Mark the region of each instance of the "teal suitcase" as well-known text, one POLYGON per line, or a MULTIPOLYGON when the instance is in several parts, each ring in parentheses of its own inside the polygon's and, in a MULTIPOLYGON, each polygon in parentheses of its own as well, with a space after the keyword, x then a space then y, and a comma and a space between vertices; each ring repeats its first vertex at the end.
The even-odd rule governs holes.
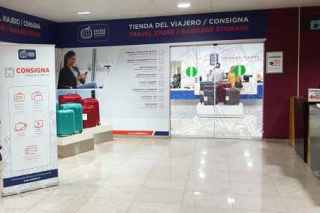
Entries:
POLYGON ((77 103, 65 103, 67 104, 62 104, 60 107, 65 110, 69 109, 74 111, 75 115, 75 133, 82 133, 83 129, 83 108, 81 104, 77 103))
POLYGON ((57 110, 57 133, 58 137, 63 137, 73 135, 75 132, 76 127, 75 126, 75 115, 74 111, 70 109, 71 110, 57 110))

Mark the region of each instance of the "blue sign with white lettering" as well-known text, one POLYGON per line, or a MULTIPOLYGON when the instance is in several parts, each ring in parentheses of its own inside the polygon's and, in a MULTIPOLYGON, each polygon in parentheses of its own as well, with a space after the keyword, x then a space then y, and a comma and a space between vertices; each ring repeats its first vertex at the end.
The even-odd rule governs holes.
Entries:
POLYGON ((246 11, 244 12, 218 13, 208 14, 188 15, 161 17, 141 18, 121 20, 99 21, 84 22, 62 23, 58 24, 57 45, 60 47, 81 47, 100 46, 123 45, 166 43, 201 41, 227 40, 236 39, 243 39, 264 38, 267 26, 267 19, 268 11, 246 11))
POLYGON ((311 31, 320 31, 320 19, 315 19, 317 20, 311 20, 310 23, 310 27, 311 31))
POLYGON ((32 49, 19 49, 18 52, 18 56, 19 60, 35 60, 36 58, 36 50, 32 49))
POLYGON ((43 19, 33 16, 18 12, 8 9, 0 7, 0 41, 22 43, 29 43, 50 44, 54 44, 56 39, 55 35, 56 33, 56 23, 43 19))
POLYGON ((108 40, 109 32, 108 25, 104 24, 91 24, 87 25, 83 25, 79 26, 78 31, 77 29, 78 35, 77 41, 80 43, 87 43, 104 42, 108 40))
POLYGON ((58 170, 56 169, 54 170, 45 171, 31 174, 29 174, 20 176, 9 178, 5 178, 3 181, 3 186, 5 187, 9 187, 18 185, 23 184, 30 183, 34 182, 58 177, 58 170))
MULTIPOLYGON (((31 43, 55 43, 59 47, 79 47, 102 46, 127 45, 167 43, 203 41, 264 38, 267 26, 267 22, 268 10, 204 14, 171 16, 114 20, 104 21, 57 23, 11 10, 0 7, 0 40, 8 42, 31 43)), ((318 23, 313 21, 311 28, 317 30, 318 23)))

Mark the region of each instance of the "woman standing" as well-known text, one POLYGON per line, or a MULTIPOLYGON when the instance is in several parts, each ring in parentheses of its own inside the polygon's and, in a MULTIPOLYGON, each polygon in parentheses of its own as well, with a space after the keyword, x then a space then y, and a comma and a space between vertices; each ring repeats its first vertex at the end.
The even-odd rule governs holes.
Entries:
POLYGON ((81 74, 79 70, 76 66, 76 54, 75 52, 71 50, 66 53, 64 57, 64 67, 60 70, 59 77, 58 85, 58 89, 75 89, 81 87, 82 87, 85 82, 87 74, 88 73, 81 74))

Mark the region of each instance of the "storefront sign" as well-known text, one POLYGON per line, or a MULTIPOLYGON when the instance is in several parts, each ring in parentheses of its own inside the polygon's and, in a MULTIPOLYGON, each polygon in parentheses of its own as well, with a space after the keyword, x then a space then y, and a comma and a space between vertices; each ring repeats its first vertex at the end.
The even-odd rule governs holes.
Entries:
POLYGON ((58 47, 78 47, 101 46, 129 45, 142 44, 167 43, 205 41, 239 39, 264 38, 266 29, 267 11, 253 11, 249 12, 241 12, 221 13, 159 17, 103 21, 64 23, 58 25, 58 47))
POLYGON ((55 23, 47 20, 25 14, 4 8, 0 7, 0 40, 5 42, 28 43, 43 43, 47 44, 51 43, 55 43, 55 32, 56 28, 55 23))
POLYGON ((283 52, 279 52, 281 51, 277 52, 267 52, 267 61, 266 59, 267 67, 266 72, 269 74, 279 74, 283 73, 283 52))
POLYGON ((0 113, 0 138, 3 149, 3 187, 2 195, 9 195, 23 192, 58 184, 57 149, 55 119, 55 70, 55 51, 54 46, 20 45, 0 45, 1 56, 0 67, 0 100, 3 104, 0 113))
POLYGON ((309 89, 308 90, 308 102, 320 102, 320 89, 311 88, 309 89))
POLYGON ((81 43, 87 43, 104 42, 108 40, 109 32, 108 25, 104 24, 90 24, 88 25, 81 25, 78 30, 78 41, 81 43))

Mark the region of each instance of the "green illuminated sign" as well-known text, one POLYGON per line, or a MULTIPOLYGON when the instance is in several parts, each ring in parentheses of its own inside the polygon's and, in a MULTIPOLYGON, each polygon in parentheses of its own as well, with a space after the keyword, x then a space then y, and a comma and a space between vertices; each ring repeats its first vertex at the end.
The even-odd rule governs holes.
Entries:
POLYGON ((189 66, 186 70, 186 75, 189 77, 196 77, 198 74, 198 69, 196 67, 192 66, 190 68, 189 66))
POLYGON ((237 76, 243 76, 246 72, 246 67, 243 65, 237 65, 232 67, 232 72, 237 76))

